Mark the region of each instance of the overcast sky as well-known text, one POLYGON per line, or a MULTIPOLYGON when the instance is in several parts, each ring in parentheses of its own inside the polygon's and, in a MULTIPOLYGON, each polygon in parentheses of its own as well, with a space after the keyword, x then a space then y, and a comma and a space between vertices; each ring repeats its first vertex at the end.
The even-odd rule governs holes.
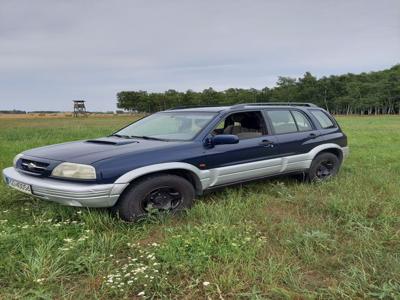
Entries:
POLYGON ((73 99, 85 99, 89 110, 115 110, 116 93, 122 90, 134 90, 163 91, 170 88, 184 91, 188 89, 199 90, 210 87, 220 90, 232 87, 253 88, 272 87, 280 75, 298 77, 308 70, 317 76, 384 69, 400 62, 400 0, 394 0, 319 0, 299 1, 293 0, 235 1, 203 0, 115 1, 19 0, 0 0, 0 109, 45 110, 71 110, 73 99))

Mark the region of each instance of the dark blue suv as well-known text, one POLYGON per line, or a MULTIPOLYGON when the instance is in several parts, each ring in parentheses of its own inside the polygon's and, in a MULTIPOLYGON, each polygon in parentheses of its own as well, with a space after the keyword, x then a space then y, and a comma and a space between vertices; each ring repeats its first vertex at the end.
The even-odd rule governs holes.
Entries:
POLYGON ((71 142, 32 149, 17 155, 14 160, 14 166, 3 170, 5 181, 11 187, 38 197, 70 206, 101 207, 111 207, 123 220, 134 221, 151 211, 176 211, 191 207, 196 194, 201 195, 205 190, 276 175, 295 173, 303 173, 312 181, 322 181, 336 175, 343 160, 348 154, 347 139, 334 118, 326 111, 312 104, 304 103, 255 103, 220 107, 191 107, 173 109, 153 114, 137 121, 107 137, 71 142))

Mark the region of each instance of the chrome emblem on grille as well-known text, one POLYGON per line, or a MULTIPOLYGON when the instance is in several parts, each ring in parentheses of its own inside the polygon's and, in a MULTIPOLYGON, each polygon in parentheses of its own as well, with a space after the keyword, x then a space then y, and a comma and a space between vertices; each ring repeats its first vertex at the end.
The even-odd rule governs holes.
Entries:
POLYGON ((22 165, 26 168, 31 171, 38 170, 38 169, 40 170, 44 170, 47 168, 36 165, 34 162, 28 162, 30 163, 23 162, 22 165))
POLYGON ((37 165, 32 162, 31 161, 28 165, 27 163, 27 168, 30 170, 32 170, 38 167, 37 166, 37 165))

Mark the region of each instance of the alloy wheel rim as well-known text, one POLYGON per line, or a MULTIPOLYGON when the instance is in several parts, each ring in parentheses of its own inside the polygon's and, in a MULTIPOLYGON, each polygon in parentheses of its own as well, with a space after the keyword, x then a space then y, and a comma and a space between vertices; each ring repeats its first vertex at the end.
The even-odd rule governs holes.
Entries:
POLYGON ((316 177, 320 180, 324 180, 332 176, 332 172, 334 168, 334 164, 333 162, 329 160, 324 160, 326 161, 322 161, 318 166, 316 170, 316 177))
POLYGON ((164 187, 158 188, 150 192, 145 198, 142 203, 142 208, 147 212, 155 209, 161 211, 170 211, 176 209, 182 202, 182 196, 180 192, 173 188, 166 186, 164 187))

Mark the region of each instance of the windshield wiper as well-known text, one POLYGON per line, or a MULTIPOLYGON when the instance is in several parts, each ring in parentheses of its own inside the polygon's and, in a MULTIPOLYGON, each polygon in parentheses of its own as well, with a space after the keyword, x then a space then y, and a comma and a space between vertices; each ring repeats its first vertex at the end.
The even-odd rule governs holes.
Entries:
POLYGON ((113 134, 109 136, 113 136, 121 138, 127 138, 127 139, 131 138, 131 137, 127 135, 113 134))
POLYGON ((148 140, 156 140, 163 141, 167 141, 167 139, 158 138, 149 136, 135 136, 133 135, 128 137, 133 138, 140 138, 148 140))

